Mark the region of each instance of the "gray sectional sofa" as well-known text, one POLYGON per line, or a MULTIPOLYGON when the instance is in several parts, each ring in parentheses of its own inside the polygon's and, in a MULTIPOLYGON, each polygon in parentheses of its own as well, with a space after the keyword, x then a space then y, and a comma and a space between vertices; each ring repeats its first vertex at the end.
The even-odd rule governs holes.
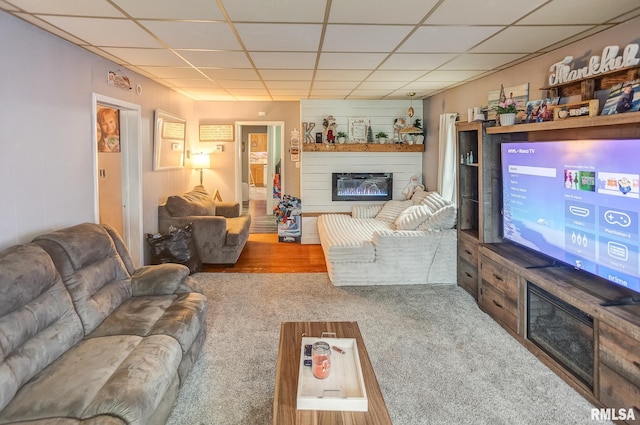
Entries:
POLYGON ((164 424, 169 414, 180 386, 200 353, 206 334, 207 299, 194 283, 186 266, 171 264, 135 268, 123 241, 111 227, 86 223, 36 237, 32 243, 14 246, 0 252, 0 424, 83 425, 164 424))

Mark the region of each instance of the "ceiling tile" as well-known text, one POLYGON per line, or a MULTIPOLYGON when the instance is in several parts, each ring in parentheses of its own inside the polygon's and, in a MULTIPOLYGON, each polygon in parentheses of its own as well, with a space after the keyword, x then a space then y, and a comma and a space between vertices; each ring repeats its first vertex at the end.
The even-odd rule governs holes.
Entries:
POLYGON ((139 68, 148 73, 158 78, 177 79, 195 79, 202 78, 202 74, 193 68, 184 67, 180 68, 166 67, 140 66, 139 68))
MULTIPOLYGON (((393 92, 393 90, 373 89, 356 89, 350 94, 349 98, 382 98, 387 96, 393 92)), ((406 98, 406 94, 405 92, 404 98, 406 98)))
POLYGON ((316 61, 316 53, 281 52, 280 52, 250 52, 250 55, 253 61, 258 68, 275 69, 313 69, 316 61))
POLYGON ((591 27, 583 26, 556 26, 546 27, 541 32, 541 28, 537 26, 515 26, 510 27, 479 45, 470 50, 471 53, 530 53, 538 51, 548 46, 556 43, 581 32, 588 30, 591 27), (513 43, 513 40, 519 40, 519 43, 513 43))
POLYGON ((227 23, 213 22, 190 22, 146 21, 140 21, 146 28, 172 48, 177 49, 196 49, 219 50, 241 50, 240 46, 229 26, 227 23))
POLYGON ((517 24, 558 25, 585 24, 595 24, 605 22, 610 19, 623 15, 639 7, 640 3, 636 0, 622 0, 608 1, 604 2, 600 0, 555 0, 545 5, 520 21, 517 24))
POLYGON ((329 90, 333 89, 338 90, 352 90, 356 88, 360 83, 356 81, 319 81, 315 80, 313 84, 313 89, 322 90, 329 90))
POLYGON ((385 63, 381 65, 380 69, 417 70, 421 70, 425 71, 437 68, 456 56, 453 54, 419 54, 397 53, 390 56, 390 57, 385 63))
POLYGON ((365 69, 366 70, 350 70, 346 69, 342 70, 328 69, 318 69, 315 75, 315 81, 338 81, 342 80, 347 81, 361 81, 369 75, 370 71, 365 69))
POLYGON ((598 25, 588 30, 562 40, 557 43, 553 44, 541 49, 542 52, 549 52, 563 46, 570 44, 588 36, 593 35, 597 33, 605 30, 611 27, 613 25, 598 25))
POLYGON ((298 90, 308 90, 311 84, 310 81, 282 81, 277 80, 273 81, 265 81, 266 85, 269 90, 277 89, 281 90, 285 89, 298 90))
POLYGON ((276 70, 264 69, 260 70, 260 74, 264 80, 268 80, 297 81, 311 80, 313 76, 313 70, 276 70))
POLYGON ((327 89, 320 89, 316 90, 312 90, 309 98, 321 98, 328 99, 335 98, 339 99, 348 96, 351 92, 351 90, 327 89))
POLYGON ((319 60, 318 69, 371 69, 377 67, 387 55, 383 53, 322 53, 319 60))
POLYGON ((326 1, 312 0, 274 0, 266 1, 244 0, 220 0, 232 21, 259 22, 291 22, 322 23, 324 18, 326 1))
POLYGON ((486 71, 453 71, 455 70, 444 71, 434 70, 416 80, 419 81, 423 81, 448 82, 463 81, 481 74, 486 71))
POLYGON ((83 46, 86 46, 86 41, 78 38, 48 23, 33 15, 28 14, 24 13, 16 13, 15 15, 26 21, 55 35, 71 42, 72 43, 83 46))
POLYGON ((125 16, 105 0, 96 0, 92 1, 80 0, 10 0, 13 5, 29 13, 38 14, 47 14, 77 16, 104 17, 117 17, 122 18, 125 16))
POLYGON ((165 79, 168 83, 174 85, 172 86, 187 88, 202 88, 215 89, 219 90, 220 86, 215 82, 207 79, 201 78, 203 79, 165 79))
POLYGON ((138 66, 160 66, 183 67, 189 65, 169 50, 163 49, 146 49, 124 48, 111 48, 105 47, 101 49, 108 53, 119 58, 128 63, 138 66))
POLYGON ((432 15, 423 23, 428 24, 467 25, 500 25, 511 24, 525 14, 533 10, 548 0, 541 0, 514 1, 506 0, 477 1, 463 0, 447 0, 442 2, 432 15))
POLYGON ((20 10, 12 5, 11 5, 2 0, 0 0, 0 8, 4 9, 2 10, 13 11, 18 11, 20 10))
POLYGON ((523 54, 464 54, 455 58, 441 67, 440 70, 490 70, 499 67, 524 56, 523 54))
MULTIPOLYGON (((170 1, 146 0, 111 0, 115 3, 133 18, 142 19, 160 19, 183 20, 225 20, 224 16, 214 1, 208 0, 189 0, 188 2, 170 1)), ((84 0, 76 0, 90 3, 84 0)))
POLYGON ((405 82, 391 81, 364 81, 358 86, 358 90, 362 89, 365 90, 387 90, 391 91, 396 90, 402 87, 406 84, 405 82))
POLYGON ((437 0, 403 0, 400 5, 397 3, 392 3, 386 0, 350 0, 346 1, 332 1, 329 22, 334 23, 361 23, 384 24, 409 24, 414 25, 420 22, 433 7, 437 2, 437 0))
POLYGON ((137 25, 131 21, 123 19, 81 18, 77 17, 55 16, 42 16, 41 14, 40 18, 65 31, 87 42, 96 46, 127 47, 162 47, 157 41, 137 25))
POLYGON ((322 47, 324 51, 333 52, 392 52, 413 28, 412 26, 400 26, 348 25, 328 25, 326 31, 324 42, 322 47))
POLYGON ((204 68, 199 68, 203 73, 214 80, 226 80, 230 79, 241 80, 255 80, 260 78, 254 69, 226 69, 204 68))
POLYGON ((195 67, 210 67, 253 68, 245 53, 237 51, 222 51, 200 50, 177 50, 176 52, 195 67))
POLYGON ((402 87, 402 89, 411 91, 420 92, 431 90, 438 90, 449 86, 454 82, 430 82, 420 81, 418 82, 412 82, 402 87))
POLYGON ((256 80, 223 80, 217 79, 216 82, 221 88, 226 89, 259 89, 256 91, 261 91, 265 90, 265 86, 262 81, 256 80))
POLYGON ((236 24, 235 26, 247 50, 252 51, 288 51, 311 52, 317 52, 319 47, 322 25, 316 24, 236 24))
POLYGON ((398 50, 398 52, 430 52, 457 53, 466 52, 468 49, 494 34, 504 27, 500 26, 421 26, 398 50))
POLYGON ((367 77, 367 81, 411 81, 416 79, 423 75, 426 72, 423 70, 379 70, 374 72, 367 77))

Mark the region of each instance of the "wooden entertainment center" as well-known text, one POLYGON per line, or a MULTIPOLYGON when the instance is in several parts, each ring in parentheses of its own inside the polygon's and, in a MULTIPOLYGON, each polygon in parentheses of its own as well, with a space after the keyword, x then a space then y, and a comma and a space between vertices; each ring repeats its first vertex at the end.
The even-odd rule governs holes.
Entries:
MULTIPOLYGON (((630 296, 632 292, 622 287, 610 284, 603 279, 579 271, 569 266, 549 267, 549 259, 502 240, 502 194, 500 144, 519 141, 540 142, 547 140, 640 138, 640 112, 607 116, 583 117, 547 122, 498 127, 492 122, 457 122, 458 193, 458 284, 477 299, 479 307, 497 321, 501 326, 569 384, 599 408, 616 408, 611 418, 619 423, 640 424, 640 305, 602 307, 601 302, 630 296), (578 377, 531 340, 527 331, 527 287, 530 283, 535 285, 567 304, 591 317, 593 322, 593 373, 586 382, 578 377), (470 151, 474 159, 468 163, 466 158, 470 151), (624 420, 630 416, 634 416, 636 420, 624 420)), ((562 206, 549 205, 549 209, 562 206)))

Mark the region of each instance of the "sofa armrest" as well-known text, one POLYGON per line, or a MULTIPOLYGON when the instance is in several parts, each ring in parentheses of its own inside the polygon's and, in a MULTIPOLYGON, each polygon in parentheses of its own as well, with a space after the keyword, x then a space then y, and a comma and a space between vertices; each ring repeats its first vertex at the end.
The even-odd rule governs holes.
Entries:
POLYGON ((183 265, 170 263, 155 265, 139 267, 131 277, 132 295, 134 296, 179 294, 183 293, 194 292, 202 293, 202 290, 189 275, 189 268, 183 265))
POLYGON ((215 205, 215 214, 221 216, 228 218, 240 217, 240 206, 239 202, 216 202, 215 205))

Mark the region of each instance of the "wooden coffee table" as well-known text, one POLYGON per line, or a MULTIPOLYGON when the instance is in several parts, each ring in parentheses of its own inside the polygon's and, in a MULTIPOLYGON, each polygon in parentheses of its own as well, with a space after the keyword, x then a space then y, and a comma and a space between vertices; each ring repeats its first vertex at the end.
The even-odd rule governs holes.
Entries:
POLYGON ((279 348, 277 362, 274 399, 273 420, 273 425, 305 425, 309 424, 326 425, 340 424, 345 425, 388 425, 392 423, 358 326, 356 322, 283 322, 281 326, 279 348), (297 410, 296 405, 297 397, 298 375, 300 364, 300 352, 303 334, 309 337, 321 337, 323 332, 335 333, 337 338, 355 338, 357 346, 368 400, 368 412, 331 411, 297 410))

